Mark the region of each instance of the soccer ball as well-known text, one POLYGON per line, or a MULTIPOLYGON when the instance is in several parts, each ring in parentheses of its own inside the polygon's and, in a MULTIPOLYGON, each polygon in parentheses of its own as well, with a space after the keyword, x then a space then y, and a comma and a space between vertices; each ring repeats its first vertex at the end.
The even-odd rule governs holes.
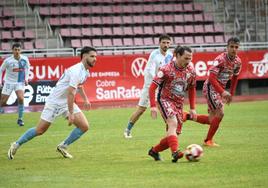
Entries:
POLYGON ((196 144, 192 144, 188 146, 187 147, 185 151, 185 156, 188 161, 195 162, 199 161, 200 159, 203 155, 203 149, 200 145, 196 144))

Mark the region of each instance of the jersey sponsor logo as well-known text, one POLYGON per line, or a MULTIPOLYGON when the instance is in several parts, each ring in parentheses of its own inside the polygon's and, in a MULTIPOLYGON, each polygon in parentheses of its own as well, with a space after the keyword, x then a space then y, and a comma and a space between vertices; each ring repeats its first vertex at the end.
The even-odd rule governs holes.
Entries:
POLYGON ((258 61, 249 61, 249 64, 251 64, 253 68, 252 73, 258 76, 259 77, 261 77, 265 75, 268 71, 268 53, 265 53, 262 60, 258 61))
POLYGON ((147 61, 145 58, 139 58, 141 57, 137 58, 132 62, 131 67, 131 71, 133 76, 137 78, 137 77, 142 76, 144 76, 144 71, 147 61))
POLYGON ((25 70, 22 68, 13 68, 12 71, 15 72, 23 72, 25 70))
POLYGON ((157 76, 158 78, 162 78, 164 75, 163 71, 158 71, 157 76))

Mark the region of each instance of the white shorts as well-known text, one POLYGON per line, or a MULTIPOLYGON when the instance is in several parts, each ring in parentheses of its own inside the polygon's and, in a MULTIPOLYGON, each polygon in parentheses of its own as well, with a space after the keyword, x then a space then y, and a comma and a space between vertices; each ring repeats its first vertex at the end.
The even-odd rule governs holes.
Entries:
POLYGON ((2 90, 2 94, 7 95, 11 95, 11 94, 14 89, 14 91, 23 90, 23 92, 25 88, 25 84, 23 82, 15 83, 7 83, 5 82, 3 87, 2 90))
MULTIPOLYGON (((61 106, 53 104, 46 104, 43 110, 41 115, 41 119, 42 119, 46 121, 51 123, 59 116, 63 116, 61 117, 67 118, 68 116, 68 106, 61 106)), ((74 105, 74 113, 78 113, 82 111, 80 109, 75 103, 74 105)))

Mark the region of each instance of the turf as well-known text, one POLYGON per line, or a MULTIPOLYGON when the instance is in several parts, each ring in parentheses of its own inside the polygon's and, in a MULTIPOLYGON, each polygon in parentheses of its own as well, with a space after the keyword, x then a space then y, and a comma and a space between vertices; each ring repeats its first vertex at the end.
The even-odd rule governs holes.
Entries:
MULTIPOLYGON (((165 133, 163 122, 160 118, 152 121, 148 110, 133 129, 133 139, 125 140, 122 134, 130 115, 135 108, 109 109, 94 110, 85 113, 90 123, 90 130, 79 140, 68 148, 74 159, 65 159, 56 152, 56 145, 66 138, 73 127, 68 126, 66 121, 59 118, 43 136, 36 138, 21 147, 12 161, 7 159, 7 151, 11 142, 15 140, 29 128, 35 125, 38 121, 40 113, 25 113, 25 127, 16 126, 16 114, 6 114, 0 115, 0 187, 75 187, 103 187, 107 188, 134 187, 207 187, 268 187, 268 165, 266 160, 268 156, 268 100, 258 102, 251 102, 235 103, 225 107, 225 116, 215 140, 222 146, 218 148, 204 148, 204 155, 200 162, 189 162, 184 158, 176 164, 172 163, 169 149, 161 154, 165 161, 159 162, 153 161, 147 154, 149 148, 158 142, 165 133)), ((188 121, 184 124, 183 133, 179 138, 181 149, 185 148, 188 144, 196 143, 201 145, 207 131, 207 126, 188 121)), ((206 113, 206 105, 198 105, 198 113, 206 113)))

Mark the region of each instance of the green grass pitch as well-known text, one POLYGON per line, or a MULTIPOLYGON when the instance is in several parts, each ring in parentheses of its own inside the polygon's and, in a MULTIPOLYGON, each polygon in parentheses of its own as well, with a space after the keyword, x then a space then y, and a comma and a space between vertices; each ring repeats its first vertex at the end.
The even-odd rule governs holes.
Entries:
MULTIPOLYGON (((55 187, 77 187, 134 188, 143 188, 158 187, 162 188, 175 187, 227 187, 268 187, 268 101, 235 103, 225 107, 225 115, 215 139, 221 146, 217 148, 204 148, 204 155, 200 162, 189 162, 184 158, 175 164, 171 163, 170 151, 166 150, 160 154, 165 160, 161 162, 155 162, 147 155, 148 149, 159 141, 166 133, 162 119, 152 120, 148 110, 133 129, 133 139, 127 140, 123 138, 123 131, 134 108, 108 109, 102 109, 85 112, 90 124, 90 130, 79 140, 68 148, 74 159, 65 159, 56 152, 56 146, 68 136, 73 127, 69 127, 66 121, 59 117, 43 136, 34 139, 21 147, 12 161, 7 159, 7 153, 10 143, 14 141, 23 133, 38 122, 40 113, 25 113, 25 127, 17 127, 16 122, 17 114, 6 114, 0 115, 0 187, 36 187, 40 188, 55 187)), ((201 144, 207 132, 208 126, 188 121, 184 124, 183 133, 179 136, 181 150, 191 143, 201 144)), ((206 105, 197 105, 197 113, 206 113, 206 105)))

